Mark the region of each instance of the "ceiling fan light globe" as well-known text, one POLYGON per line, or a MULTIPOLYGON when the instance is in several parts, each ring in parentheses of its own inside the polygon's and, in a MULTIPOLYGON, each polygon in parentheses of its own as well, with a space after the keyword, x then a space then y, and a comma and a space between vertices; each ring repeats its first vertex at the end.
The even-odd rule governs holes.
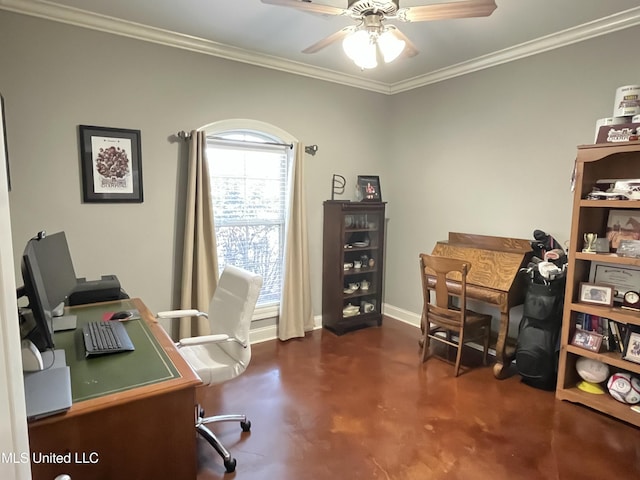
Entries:
POLYGON ((405 41, 397 38, 392 32, 387 30, 378 38, 378 46, 382 54, 385 63, 389 63, 395 60, 403 51, 406 45, 405 41))
POLYGON ((368 33, 363 30, 357 30, 357 31, 347 36, 343 41, 343 49, 348 57, 354 61, 361 56, 363 51, 366 49, 370 42, 368 33))
POLYGON ((375 48, 373 48, 374 54, 372 55, 368 55, 354 61, 355 64, 362 69, 372 69, 377 67, 377 62, 375 54, 375 48))
POLYGON ((364 30, 359 30, 346 37, 343 41, 343 48, 347 56, 359 67, 363 69, 369 69, 377 67, 376 52, 376 45, 372 43, 369 33, 364 30))

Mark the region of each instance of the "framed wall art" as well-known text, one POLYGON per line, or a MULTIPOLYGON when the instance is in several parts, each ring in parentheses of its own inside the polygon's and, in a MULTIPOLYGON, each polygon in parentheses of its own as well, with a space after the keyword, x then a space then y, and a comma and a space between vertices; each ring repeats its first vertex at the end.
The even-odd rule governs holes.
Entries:
POLYGON ((143 201, 142 167, 141 160, 141 139, 139 130, 80 125, 79 130, 83 193, 83 201, 89 203, 101 202, 106 203, 118 203, 122 202, 139 203, 143 201))
POLYGON ((382 202, 380 183, 379 176, 367 175, 357 176, 357 184, 362 196, 362 202, 382 202))
POLYGON ((11 191, 11 182, 10 175, 9 158, 8 151, 7 138, 5 118, 4 99, 0 93, 0 129, 2 130, 1 134, 4 147, 4 155, 6 167, 7 182, 8 190, 11 191))

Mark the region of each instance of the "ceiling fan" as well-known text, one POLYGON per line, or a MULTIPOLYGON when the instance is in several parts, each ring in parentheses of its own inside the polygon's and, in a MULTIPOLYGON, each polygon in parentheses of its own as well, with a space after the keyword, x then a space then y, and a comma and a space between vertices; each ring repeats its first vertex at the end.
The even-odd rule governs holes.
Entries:
POLYGON ((376 68, 377 58, 381 55, 386 63, 393 61, 404 51, 405 56, 411 57, 417 55, 418 51, 414 44, 394 25, 385 24, 386 19, 404 22, 416 22, 457 18, 489 16, 496 8, 495 0, 464 0, 400 8, 399 0, 386 1, 364 0, 348 0, 347 9, 316 3, 311 0, 261 0, 261 3, 290 7, 309 12, 329 15, 349 17, 359 23, 344 28, 304 49, 303 53, 315 53, 335 42, 342 40, 345 53, 361 68, 376 68))

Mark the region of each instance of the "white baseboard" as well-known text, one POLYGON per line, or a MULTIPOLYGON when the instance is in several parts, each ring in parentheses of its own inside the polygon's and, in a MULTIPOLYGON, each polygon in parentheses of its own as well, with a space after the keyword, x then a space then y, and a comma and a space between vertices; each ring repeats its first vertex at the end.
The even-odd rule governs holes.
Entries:
POLYGON ((417 314, 385 303, 383 306, 383 314, 390 317, 400 321, 419 328, 421 319, 421 314, 417 314))
MULTIPOLYGON (((417 314, 385 303, 383 306, 383 314, 389 317, 420 329, 421 314, 417 314)), ((277 339, 277 325, 270 325, 270 326, 253 329, 250 332, 250 343, 254 344, 277 339)), ((314 316, 314 330, 322 328, 322 319, 321 315, 314 316)), ((483 351, 481 345, 470 342, 468 345, 477 350, 483 351)), ((489 353, 495 356, 495 349, 490 348, 489 353)))
MULTIPOLYGON (((421 315, 387 304, 383 304, 383 314, 402 322, 419 328, 421 315)), ((270 325, 264 327, 252 328, 250 331, 250 343, 255 344, 267 341, 278 339, 277 330, 277 325, 270 325)), ((322 318, 321 314, 314 317, 314 330, 322 328, 322 318)))
MULTIPOLYGON (((250 343, 253 344, 261 343, 266 341, 275 340, 278 338, 277 331, 277 325, 269 325, 269 326, 252 329, 250 331, 250 343)), ((322 328, 322 319, 321 315, 314 316, 314 330, 322 328)))
MULTIPOLYGON (((416 327, 420 329, 421 315, 388 304, 384 304, 383 309, 384 315, 416 327)), ((483 346, 474 342, 469 342, 464 344, 479 351, 483 351, 483 346)), ((490 347, 488 351, 490 355, 496 356, 496 350, 490 347)))

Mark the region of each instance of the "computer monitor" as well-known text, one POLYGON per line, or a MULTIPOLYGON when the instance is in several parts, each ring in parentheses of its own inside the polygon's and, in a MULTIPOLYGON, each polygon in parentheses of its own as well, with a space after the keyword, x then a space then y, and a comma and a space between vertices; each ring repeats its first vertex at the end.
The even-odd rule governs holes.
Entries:
MULTIPOLYGON (((33 250, 43 282, 49 305, 53 310, 55 315, 56 307, 67 300, 68 296, 77 283, 76 276, 72 260, 65 233, 60 232, 49 235, 42 232, 31 242, 33 250)), ((62 314, 61 310, 58 315, 62 314)))
POLYGON ((35 346, 41 351, 54 348, 52 319, 51 308, 37 259, 35 244, 41 234, 27 242, 21 261, 21 268, 24 285, 18 292, 18 298, 24 296, 28 297, 28 309, 31 313, 25 312, 21 313, 21 331, 22 337, 32 341, 35 346))

